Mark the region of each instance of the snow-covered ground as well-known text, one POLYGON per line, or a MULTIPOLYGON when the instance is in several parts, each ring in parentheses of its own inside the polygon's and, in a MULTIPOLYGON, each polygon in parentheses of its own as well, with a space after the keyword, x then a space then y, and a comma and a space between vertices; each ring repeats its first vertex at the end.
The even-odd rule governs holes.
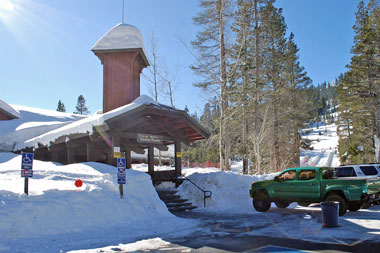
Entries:
POLYGON ((125 195, 124 199, 120 199, 116 175, 116 168, 108 165, 93 162, 63 166, 57 163, 34 161, 34 175, 29 181, 29 196, 23 194, 24 182, 20 172, 21 159, 19 155, 8 153, 0 153, 0 251, 17 252, 53 252, 84 248, 92 248, 122 241, 128 241, 132 242, 140 238, 150 237, 164 233, 177 233, 177 229, 192 231, 197 228, 196 222, 178 218, 169 212, 164 204, 159 198, 153 186, 149 175, 133 170, 127 170, 127 183, 124 188, 125 195), (84 182, 81 187, 77 188, 74 183, 78 178, 84 182))
POLYGON ((317 127, 316 126, 311 128, 304 129, 305 134, 301 137, 304 139, 308 139, 312 141, 312 146, 313 150, 305 150, 301 151, 301 155, 300 160, 301 166, 339 166, 340 162, 339 161, 338 150, 337 148, 339 139, 337 134, 336 127, 335 123, 332 124, 324 125, 317 127))
MULTIPOLYGON (((29 188, 30 196, 23 194, 24 181, 20 176, 21 156, 10 153, 0 153, 0 252, 53 252, 73 250, 82 250, 111 252, 121 250, 130 251, 152 249, 168 249, 171 245, 166 238, 180 238, 190 234, 198 233, 207 237, 210 231, 201 226, 201 221, 176 217, 168 211, 165 205, 159 198, 153 186, 145 164, 133 165, 133 170, 127 170, 127 183, 124 188, 125 198, 120 200, 115 167, 94 162, 68 165, 62 165, 50 162, 34 161, 34 177, 30 179, 29 188), (84 184, 79 188, 75 187, 74 182, 80 178, 84 184)), ((327 229, 321 227, 321 212, 319 207, 301 207, 293 203, 286 209, 278 209, 273 205, 267 213, 261 213, 254 211, 248 192, 252 181, 272 179, 275 175, 241 175, 241 163, 234 163, 232 172, 223 172, 215 168, 183 168, 183 174, 203 189, 212 192, 212 196, 206 200, 206 207, 203 206, 203 193, 187 180, 178 189, 180 194, 198 206, 197 213, 250 217, 240 225, 247 228, 244 234, 249 236, 264 235, 333 243, 354 243, 364 240, 380 242, 380 206, 376 206, 356 212, 349 212, 344 216, 339 218, 340 227, 327 229)), ((314 150, 302 152, 302 159, 308 158, 307 165, 326 165, 329 156, 333 166, 337 161, 335 150, 337 139, 334 124, 319 128, 323 131, 327 128, 327 135, 319 135, 318 130, 314 128, 307 137, 313 141, 314 150)), ((157 170, 173 169, 169 167, 158 167, 157 170)))

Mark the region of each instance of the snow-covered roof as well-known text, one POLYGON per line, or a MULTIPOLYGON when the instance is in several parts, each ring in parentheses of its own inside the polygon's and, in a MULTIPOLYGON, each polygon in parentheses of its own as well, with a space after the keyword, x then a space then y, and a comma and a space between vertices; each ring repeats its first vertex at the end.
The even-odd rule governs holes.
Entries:
POLYGON ((10 105, 18 114, 20 118, 7 121, 0 121, 0 151, 13 151, 14 146, 32 138, 57 128, 61 127, 79 119, 85 118, 86 116, 74 114, 60 112, 49 110, 17 105, 10 105))
POLYGON ((20 118, 20 115, 18 111, 14 109, 14 108, 4 101, 0 99, 0 112, 2 111, 10 115, 14 118, 20 118))
POLYGON ((94 51, 120 50, 142 49, 143 53, 145 54, 144 57, 147 55, 145 51, 143 38, 142 34, 138 28, 132 25, 126 24, 118 24, 110 30, 101 38, 97 41, 91 50, 94 51))
POLYGON ((131 103, 108 112, 103 114, 96 114, 84 119, 79 120, 55 129, 51 131, 43 133, 39 136, 30 139, 24 142, 20 142, 15 146, 14 150, 21 150, 29 147, 33 147, 37 148, 39 144, 45 145, 49 145, 53 142, 59 138, 63 136, 67 136, 77 134, 91 134, 94 130, 94 126, 101 126, 106 124, 105 121, 127 112, 135 109, 143 105, 147 105, 151 104, 155 105, 159 107, 166 107, 159 104, 149 97, 144 94, 136 99, 131 103))

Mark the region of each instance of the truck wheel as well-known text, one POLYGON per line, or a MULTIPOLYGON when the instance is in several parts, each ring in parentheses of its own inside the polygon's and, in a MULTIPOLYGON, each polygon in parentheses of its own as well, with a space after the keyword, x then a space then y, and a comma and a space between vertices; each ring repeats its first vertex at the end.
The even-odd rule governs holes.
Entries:
POLYGON ((260 212, 265 212, 270 209, 271 203, 266 192, 261 191, 256 193, 255 192, 253 199, 253 205, 255 209, 256 210, 260 212))
POLYGON ((344 198, 337 194, 333 194, 335 193, 328 195, 325 200, 326 201, 332 201, 339 202, 339 216, 343 216, 347 211, 347 202, 344 198))
POLYGON ((290 204, 290 202, 280 201, 274 201, 275 205, 279 208, 287 208, 290 204))
POLYGON ((349 202, 348 205, 348 210, 351 211, 358 211, 361 207, 362 205, 360 201, 351 201, 353 202, 349 202))
POLYGON ((368 209, 371 205, 372 204, 368 202, 364 202, 366 203, 363 203, 361 207, 364 209, 368 209))

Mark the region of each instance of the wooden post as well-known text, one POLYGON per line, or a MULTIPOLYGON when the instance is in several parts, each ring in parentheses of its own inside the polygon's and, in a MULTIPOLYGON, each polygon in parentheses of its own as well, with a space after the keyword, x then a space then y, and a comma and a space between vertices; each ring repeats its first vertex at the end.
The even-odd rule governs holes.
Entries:
POLYGON ((69 164, 74 163, 75 159, 75 153, 73 148, 70 148, 68 143, 66 142, 67 158, 67 164, 69 164))
POLYGON ((177 177, 182 175, 181 170, 181 160, 182 156, 181 147, 181 142, 177 140, 176 139, 174 146, 175 144, 175 155, 174 153, 175 161, 175 167, 176 175, 177 177))
POLYGON ((117 160, 118 159, 114 158, 113 153, 114 147, 120 147, 120 137, 118 136, 112 136, 112 144, 111 157, 111 161, 110 165, 116 166, 117 168, 117 160))
POLYGON ((122 200, 124 196, 123 191, 123 184, 119 184, 119 187, 120 197, 122 200))
POLYGON ((153 179, 154 171, 154 147, 152 146, 148 146, 148 172, 152 177, 153 179))
POLYGON ((28 188, 29 178, 27 177, 25 177, 24 186, 24 193, 28 195, 28 188))
POLYGON ((130 149, 126 149, 125 156, 126 154, 126 169, 131 169, 132 165, 131 152, 131 150, 130 149))
POLYGON ((86 145, 86 158, 87 162, 94 161, 94 151, 93 153, 94 146, 92 142, 87 142, 86 145))

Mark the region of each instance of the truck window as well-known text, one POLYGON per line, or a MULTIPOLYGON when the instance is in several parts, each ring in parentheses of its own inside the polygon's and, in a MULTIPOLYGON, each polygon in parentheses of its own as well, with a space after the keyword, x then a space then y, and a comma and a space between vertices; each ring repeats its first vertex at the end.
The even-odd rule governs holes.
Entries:
POLYGON ((294 180, 296 173, 296 171, 294 170, 289 170, 291 171, 287 171, 283 173, 279 176, 280 181, 287 181, 294 180))
POLYGON ((315 170, 301 170, 299 173, 298 180, 311 180, 315 178, 316 174, 315 170))
POLYGON ((336 173, 337 173, 337 177, 355 177, 357 176, 355 172, 353 167, 338 167, 336 173))
POLYGON ((374 166, 360 166, 360 168, 362 171, 366 176, 373 175, 377 175, 378 173, 378 172, 374 166))
POLYGON ((334 174, 334 170, 327 168, 323 168, 322 171, 322 178, 325 179, 333 179, 335 178, 334 174))

